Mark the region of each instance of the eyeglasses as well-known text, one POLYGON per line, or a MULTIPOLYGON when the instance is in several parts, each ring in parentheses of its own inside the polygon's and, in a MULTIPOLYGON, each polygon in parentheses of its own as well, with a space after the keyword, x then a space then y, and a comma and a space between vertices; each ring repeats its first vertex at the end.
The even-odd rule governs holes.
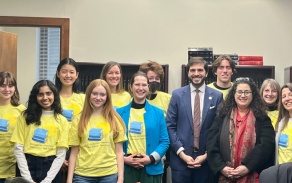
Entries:
POLYGON ((236 78, 235 81, 235 82, 246 81, 253 82, 253 80, 251 78, 247 77, 238 77, 240 78, 236 78))
POLYGON ((246 90, 244 91, 240 90, 236 90, 236 93, 238 96, 242 96, 240 95, 244 94, 244 96, 248 96, 253 92, 246 90))

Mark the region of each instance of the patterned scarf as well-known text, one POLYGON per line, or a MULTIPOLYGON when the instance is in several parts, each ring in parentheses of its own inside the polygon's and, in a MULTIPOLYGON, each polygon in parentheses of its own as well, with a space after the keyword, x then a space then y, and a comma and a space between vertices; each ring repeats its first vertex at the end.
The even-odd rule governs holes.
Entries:
MULTIPOLYGON (((230 144, 229 143, 230 153, 226 151, 229 155, 228 156, 229 161, 226 161, 226 165, 235 168, 242 164, 240 163, 254 147, 256 142, 255 123, 255 118, 252 110, 249 110, 245 115, 241 117, 238 113, 237 108, 234 108, 231 113, 229 121, 224 120, 225 124, 223 124, 222 128, 228 128, 229 126, 229 136, 226 135, 226 132, 228 129, 222 129, 221 133, 225 133, 225 135, 221 134, 221 137, 227 137, 226 141, 223 138, 219 141, 223 143, 225 142, 229 140, 230 144)), ((258 178, 258 174, 255 172, 251 172, 247 174, 247 175, 236 180, 227 178, 222 175, 220 175, 218 183, 256 183, 256 179, 258 178)))

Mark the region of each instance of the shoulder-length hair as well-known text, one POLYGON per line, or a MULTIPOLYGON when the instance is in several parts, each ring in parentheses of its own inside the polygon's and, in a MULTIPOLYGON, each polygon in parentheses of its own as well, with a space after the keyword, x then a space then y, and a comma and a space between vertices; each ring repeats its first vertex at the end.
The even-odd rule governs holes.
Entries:
POLYGON ((251 78, 237 78, 235 81, 228 94, 225 101, 223 102, 222 106, 219 111, 219 116, 226 116, 230 115, 232 110, 237 106, 235 99, 236 89, 237 91, 237 86, 240 84, 246 84, 250 86, 251 90, 252 100, 250 104, 249 103, 249 108, 252 109, 254 114, 256 118, 261 118, 267 115, 266 113, 265 106, 261 98, 257 87, 251 78))
POLYGON ((278 82, 276 80, 268 78, 269 79, 265 79, 262 84, 260 89, 260 93, 261 97, 266 105, 267 105, 264 99, 263 98, 263 94, 265 87, 269 84, 271 88, 272 89, 277 91, 277 100, 275 101, 275 105, 278 105, 280 96, 280 86, 278 82))
MULTIPOLYGON (((279 111, 278 118, 275 129, 278 130, 278 123, 282 120, 284 121, 284 125, 283 129, 284 128, 286 127, 290 117, 289 111, 284 108, 284 104, 283 106, 282 100, 279 100, 278 107, 279 111)), ((287 88, 288 89, 292 92, 292 83, 288 83, 284 85, 283 85, 280 90, 280 96, 282 99, 282 93, 283 89, 287 88)))
POLYGON ((6 81, 8 85, 11 85, 15 87, 15 91, 12 96, 10 100, 11 105, 16 106, 20 105, 19 104, 20 96, 19 97, 19 92, 17 87, 17 83, 15 78, 12 73, 7 71, 2 71, 4 72, 0 72, 0 85, 3 85, 5 81, 6 81))
POLYGON ((85 130, 87 126, 94 109, 93 110, 93 105, 91 104, 90 97, 94 88, 98 86, 101 86, 105 88, 107 97, 103 107, 102 115, 106 121, 110 124, 111 130, 116 138, 119 134, 118 127, 118 123, 120 123, 123 127, 125 131, 125 126, 122 119, 114 109, 112 102, 111 92, 109 86, 106 81, 105 81, 101 79, 94 79, 88 86, 85 93, 86 95, 83 109, 81 113, 78 129, 78 135, 81 137, 85 130))
POLYGON ((57 120, 57 114, 61 114, 62 113, 60 99, 58 90, 54 84, 49 80, 40 80, 34 85, 30 93, 28 101, 28 105, 26 110, 24 110, 23 114, 26 120, 27 125, 35 123, 37 125, 41 125, 41 121, 40 120, 42 113, 42 106, 38 103, 37 98, 37 96, 41 87, 48 86, 53 93, 54 97, 54 101, 52 105, 51 104, 51 108, 54 112, 55 119, 57 120))
MULTIPOLYGON (((68 65, 72 65, 75 69, 77 74, 81 73, 80 72, 78 65, 72 58, 64 58, 59 64, 57 68, 57 70, 55 76, 55 84, 58 90, 61 91, 62 86, 62 82, 60 80, 58 76, 57 78, 57 73, 59 73, 63 65, 68 64, 68 65)), ((80 81, 78 76, 77 78, 73 84, 72 88, 73 92, 78 93, 82 92, 81 91, 81 86, 80 81)))
POLYGON ((120 75, 121 75, 119 83, 116 87, 117 92, 119 93, 124 91, 123 82, 123 78, 122 69, 120 64, 114 61, 111 61, 107 63, 103 66, 100 76, 100 79, 102 79, 106 81, 107 81, 106 76, 110 69, 111 68, 114 66, 118 66, 120 71, 120 75))

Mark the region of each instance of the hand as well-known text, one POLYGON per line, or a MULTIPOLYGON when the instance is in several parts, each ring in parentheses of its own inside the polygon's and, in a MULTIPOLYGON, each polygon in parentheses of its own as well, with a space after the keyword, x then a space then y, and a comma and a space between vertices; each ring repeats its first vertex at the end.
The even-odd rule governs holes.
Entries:
POLYGON ((69 161, 68 160, 64 160, 64 162, 61 168, 61 171, 65 172, 69 171, 68 170, 69 161))
POLYGON ((232 178, 231 172, 233 172, 234 168, 226 166, 224 168, 220 170, 221 174, 226 177, 228 178, 232 178))
POLYGON ((143 160, 140 161, 141 158, 133 158, 138 155, 137 154, 134 154, 130 155, 126 157, 124 157, 124 163, 135 168, 142 168, 144 167, 144 163, 143 160))
POLYGON ((204 155, 200 155, 196 157, 195 162, 195 163, 197 166, 201 166, 202 163, 206 161, 207 157, 207 156, 206 152, 204 155))
POLYGON ((143 157, 141 158, 137 158, 139 162, 145 166, 146 165, 151 164, 151 160, 149 156, 145 154, 144 155, 143 153, 139 155, 143 157))
POLYGON ((231 172, 231 176, 236 179, 240 178, 248 174, 249 172, 249 171, 245 165, 240 165, 231 172))
POLYGON ((179 157, 184 161, 185 161, 185 164, 186 162, 188 168, 196 168, 200 167, 200 165, 198 166, 195 162, 195 161, 191 156, 187 155, 183 152, 183 151, 179 153, 179 157))

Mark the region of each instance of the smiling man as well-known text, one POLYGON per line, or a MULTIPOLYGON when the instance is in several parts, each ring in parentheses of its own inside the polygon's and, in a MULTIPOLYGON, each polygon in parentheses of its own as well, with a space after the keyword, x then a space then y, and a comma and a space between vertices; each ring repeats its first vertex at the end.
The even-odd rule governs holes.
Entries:
POLYGON ((225 99, 232 85, 231 78, 234 73, 236 73, 235 64, 235 63, 229 56, 225 55, 221 55, 214 61, 212 65, 212 69, 213 75, 217 78, 216 82, 213 82, 208 85, 208 86, 217 90, 223 93, 223 98, 225 99))
POLYGON ((205 80, 208 73, 208 66, 205 60, 201 57, 192 57, 187 64, 187 70, 190 84, 181 88, 177 89, 173 91, 168 110, 166 120, 171 144, 170 145, 171 150, 170 153, 170 164, 172 171, 172 183, 182 183, 180 182, 189 183, 203 183, 210 182, 212 178, 208 164, 206 160, 207 156, 206 145, 209 127, 211 126, 216 115, 216 111, 222 100, 222 93, 205 85, 205 80))

